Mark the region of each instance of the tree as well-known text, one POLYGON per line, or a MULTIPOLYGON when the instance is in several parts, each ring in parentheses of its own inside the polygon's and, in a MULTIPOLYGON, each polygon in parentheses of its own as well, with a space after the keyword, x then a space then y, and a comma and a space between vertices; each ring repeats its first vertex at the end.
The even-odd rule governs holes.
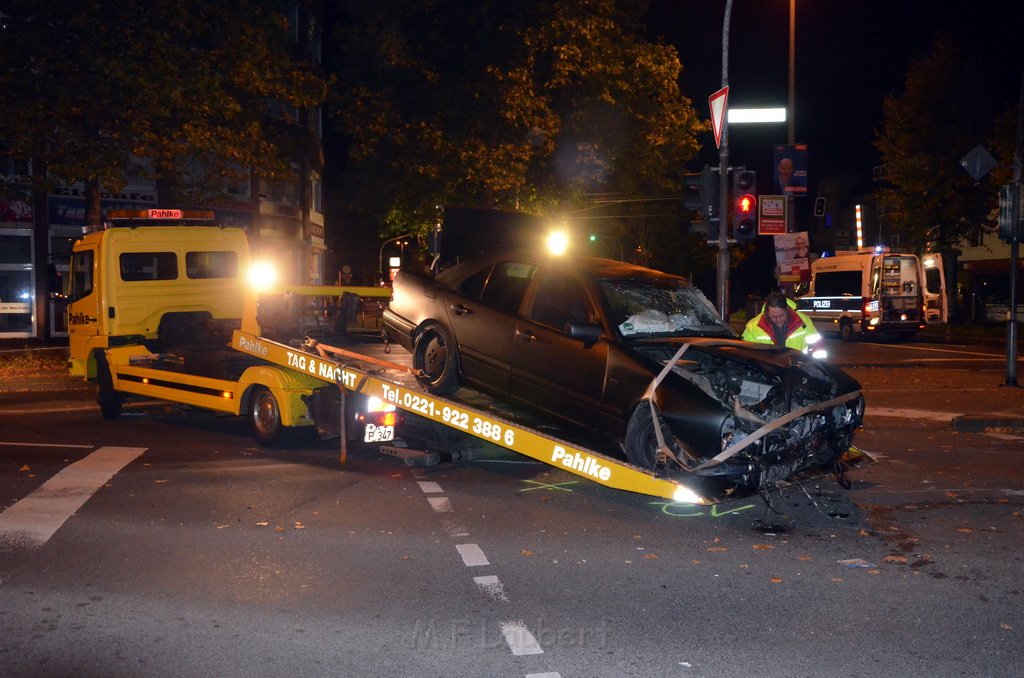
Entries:
MULTIPOLYGON (((955 255, 957 244, 982 229, 992 228, 992 213, 997 197, 996 185, 1006 169, 976 182, 960 167, 960 159, 977 145, 991 139, 996 125, 996 104, 990 92, 995 91, 979 68, 965 58, 951 36, 941 34, 936 39, 930 53, 913 61, 908 71, 902 94, 885 98, 882 128, 876 131, 875 145, 887 170, 888 187, 879 192, 885 207, 886 226, 890 231, 901 234, 915 248, 931 247, 946 255, 955 255)), ((951 266, 955 266, 955 256, 948 256, 951 266)))
POLYGON ((305 60, 295 58, 288 11, 297 4, 283 0, 240 0, 229 4, 194 0, 153 0, 143 3, 126 0, 68 3, 57 0, 11 0, 5 8, 0 36, 0 83, 10 104, 0 108, 0 125, 9 155, 35 158, 48 174, 34 178, 38 189, 50 181, 85 182, 88 221, 95 224, 100 220, 99 189, 120 190, 130 169, 159 182, 162 203, 175 200, 176 186, 188 162, 201 159, 206 178, 214 184, 244 176, 250 169, 271 179, 289 173, 288 150, 294 148, 295 110, 319 104, 326 95, 326 83, 305 60))
MULTIPOLYGON (((570 210, 588 205, 587 195, 598 192, 634 197, 680 195, 685 162, 697 153, 696 134, 707 129, 677 86, 681 66, 674 48, 642 41, 633 30, 643 12, 643 4, 593 0, 572 3, 513 0, 464 4, 402 0, 364 0, 349 3, 336 39, 341 98, 337 103, 337 121, 348 146, 344 177, 345 211, 381 225, 384 234, 422 230, 434 221, 436 205, 463 203, 550 211, 570 210)), ((647 210, 650 205, 620 208, 624 218, 647 210)), ((667 210, 666 226, 679 230, 679 215, 667 210)))

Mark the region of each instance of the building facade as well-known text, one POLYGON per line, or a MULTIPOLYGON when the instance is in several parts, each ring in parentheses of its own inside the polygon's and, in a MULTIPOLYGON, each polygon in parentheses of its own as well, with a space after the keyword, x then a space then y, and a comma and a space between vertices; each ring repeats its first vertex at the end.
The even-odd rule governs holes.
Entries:
MULTIPOLYGON (((285 150, 291 160, 291 175, 285 180, 270 181, 250 175, 250 180, 215 191, 194 192, 188 176, 179 177, 178 205, 161 204, 156 183, 146 177, 144 158, 125 171, 126 186, 120 191, 101 193, 101 206, 104 216, 114 209, 144 209, 166 207, 212 209, 220 224, 245 228, 256 257, 273 259, 287 282, 319 284, 324 280, 325 241, 322 186, 323 154, 321 109, 289 110, 290 122, 302 130, 300 147, 285 150)), ((0 338, 47 338, 67 336, 62 287, 67 271, 72 244, 87 224, 84 186, 80 183, 58 183, 49 193, 6 199, 0 197, 0 338)), ((321 59, 321 35, 318 15, 304 3, 296 3, 289 18, 296 56, 319 66, 321 59)), ((0 156, 0 181, 10 186, 23 185, 31 173, 31 161, 0 156)))

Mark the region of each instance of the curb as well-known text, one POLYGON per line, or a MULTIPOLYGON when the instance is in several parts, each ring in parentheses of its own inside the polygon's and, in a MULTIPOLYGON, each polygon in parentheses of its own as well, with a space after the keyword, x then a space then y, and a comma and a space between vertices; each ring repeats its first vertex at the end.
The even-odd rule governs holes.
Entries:
POLYGON ((951 422, 953 430, 961 432, 981 432, 991 429, 1008 429, 1016 433, 1024 433, 1024 418, 1012 415, 968 415, 955 416, 951 422))

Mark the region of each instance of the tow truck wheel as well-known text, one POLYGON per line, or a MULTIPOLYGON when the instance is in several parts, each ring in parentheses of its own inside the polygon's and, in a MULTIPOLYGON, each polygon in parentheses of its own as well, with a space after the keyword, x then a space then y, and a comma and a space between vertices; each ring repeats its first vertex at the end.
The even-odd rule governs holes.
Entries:
MULTIPOLYGON (((653 470, 660 473, 665 470, 669 462, 664 452, 659 449, 653 421, 650 405, 646 401, 639 404, 634 411, 627 425, 625 440, 625 451, 628 461, 636 466, 649 470, 653 470)), ((666 445, 676 453, 676 448, 673 434, 663 423, 662 432, 666 445)))
POLYGON ((96 357, 97 372, 97 383, 98 387, 97 402, 100 407, 102 417, 106 420, 115 420, 119 418, 122 406, 122 396, 114 389, 112 375, 104 353, 100 352, 96 357))
POLYGON ((273 393, 266 387, 258 386, 253 389, 249 399, 249 421, 252 435, 262 447, 296 447, 311 444, 317 438, 317 426, 287 427, 282 424, 280 407, 273 393))
POLYGON ((848 319, 844 319, 840 321, 840 337, 845 342, 852 342, 854 331, 852 322, 848 319))
POLYGON ((456 345, 449 333, 444 327, 434 324, 424 329, 418 336, 415 342, 413 354, 413 366, 422 372, 418 379, 430 392, 441 395, 453 394, 459 387, 458 378, 458 357, 456 345))

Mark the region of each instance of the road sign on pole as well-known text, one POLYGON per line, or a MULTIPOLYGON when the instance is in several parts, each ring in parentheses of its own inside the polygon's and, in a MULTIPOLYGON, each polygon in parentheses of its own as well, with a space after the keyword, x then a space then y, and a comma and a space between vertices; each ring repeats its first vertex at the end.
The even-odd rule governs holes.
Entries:
POLYGON ((758 235, 780 235, 786 233, 787 215, 786 217, 787 200, 785 195, 760 195, 759 204, 758 235))
POLYGON ((714 93, 709 98, 709 102, 711 114, 711 118, 714 134, 716 144, 716 148, 720 148, 722 130, 726 115, 727 103, 729 88, 730 87, 726 86, 714 93))

